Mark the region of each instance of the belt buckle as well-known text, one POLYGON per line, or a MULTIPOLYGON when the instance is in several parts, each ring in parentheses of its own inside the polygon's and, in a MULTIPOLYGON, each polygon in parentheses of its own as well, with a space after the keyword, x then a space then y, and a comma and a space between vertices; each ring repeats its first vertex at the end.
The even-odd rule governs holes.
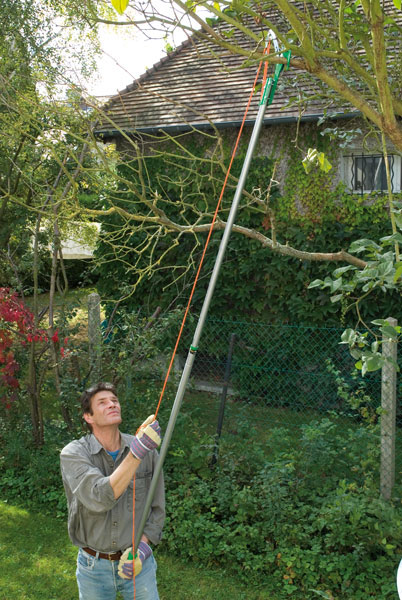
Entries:
POLYGON ((109 553, 107 554, 108 558, 109 561, 113 561, 114 559, 111 557, 113 556, 117 553, 115 552, 111 553, 109 553))

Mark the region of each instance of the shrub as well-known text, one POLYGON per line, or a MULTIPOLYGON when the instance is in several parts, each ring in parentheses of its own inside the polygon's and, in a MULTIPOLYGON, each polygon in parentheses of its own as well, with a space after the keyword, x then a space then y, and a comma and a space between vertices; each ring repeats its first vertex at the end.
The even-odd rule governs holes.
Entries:
MULTIPOLYGON (((244 411, 240 412, 236 433, 226 432, 221 439, 219 461, 212 467, 210 461, 215 441, 206 423, 203 411, 187 402, 179 415, 164 470, 167 490, 167 518, 162 549, 204 565, 219 566, 235 573, 254 587, 261 586, 277 600, 288 598, 303 600, 327 591, 338 600, 385 599, 395 597, 395 573, 402 547, 402 511, 398 503, 386 502, 378 497, 378 424, 363 420, 357 425, 347 425, 344 418, 323 417, 306 423, 298 429, 284 426, 267 430, 244 411), (366 460, 367 454, 374 457, 371 462, 366 460)), ((41 450, 32 450, 28 444, 29 431, 15 442, 15 435, 3 436, 3 457, 0 463, 2 497, 66 518, 64 495, 60 479, 58 453, 69 437, 64 426, 52 424, 47 430, 46 446, 41 450)), ((133 431, 140 421, 155 405, 158 390, 150 388, 122 397, 126 431, 133 431)), ((162 423, 167 423, 170 407, 168 398, 158 414, 162 423)))

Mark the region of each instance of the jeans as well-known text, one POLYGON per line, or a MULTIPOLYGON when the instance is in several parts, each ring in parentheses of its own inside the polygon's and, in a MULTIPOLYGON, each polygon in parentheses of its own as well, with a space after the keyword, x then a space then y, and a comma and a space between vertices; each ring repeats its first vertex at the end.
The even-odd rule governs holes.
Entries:
MULTIPOLYGON (((133 600, 134 596, 134 587, 132 578, 129 580, 121 578, 118 574, 118 561, 110 561, 106 559, 97 558, 88 554, 84 550, 80 549, 78 553, 76 574, 79 593, 79 600, 115 600, 117 592, 120 592, 125 600, 133 600)), ((152 554, 150 557, 145 560, 141 571, 135 578, 135 582, 136 600, 159 600, 156 579, 157 564, 152 554)))

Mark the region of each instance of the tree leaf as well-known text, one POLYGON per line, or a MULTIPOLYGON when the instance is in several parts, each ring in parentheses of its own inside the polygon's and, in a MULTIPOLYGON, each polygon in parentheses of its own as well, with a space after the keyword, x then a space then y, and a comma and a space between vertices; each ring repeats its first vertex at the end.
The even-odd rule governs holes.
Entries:
POLYGON ((130 0, 111 0, 111 2, 116 11, 121 15, 123 14, 126 9, 128 5, 128 1, 130 0))
POLYGON ((381 327, 381 333, 382 333, 384 337, 389 338, 395 340, 398 338, 398 334, 394 327, 389 325, 385 325, 381 327))
POLYGON ((385 319, 378 319, 371 321, 372 324, 380 326, 387 325, 389 324, 387 320, 385 319))
POLYGON ((351 244, 349 248, 349 252, 356 252, 368 249, 375 249, 380 250, 381 248, 377 243, 372 240, 368 239, 359 239, 361 240, 356 240, 351 244))
POLYGON ((398 10, 401 10, 402 6, 402 1, 400 0, 393 0, 393 2, 395 6, 398 10))
POLYGON ((309 174, 311 172, 312 168, 312 164, 310 160, 307 157, 302 160, 302 164, 306 174, 309 174))
POLYGON ((335 292, 336 291, 341 287, 343 282, 342 277, 341 277, 337 279, 333 281, 332 280, 331 288, 331 292, 335 292))
POLYGON ((317 279, 313 281, 308 285, 308 289, 316 288, 317 287, 321 287, 323 285, 323 281, 319 279, 317 279))
MULTIPOLYGON (((230 38, 234 35, 235 31, 235 29, 233 28, 229 30, 228 31, 224 30, 222 32, 225 37, 230 38)), ((261 88, 261 84, 259 84, 260 89, 261 88)))
POLYGON ((340 276, 344 273, 350 270, 356 270, 356 267, 352 265, 346 265, 348 266, 338 268, 334 270, 333 274, 335 277, 339 277, 340 276))
POLYGON ((394 211, 394 215, 396 224, 399 229, 402 229, 402 214, 399 212, 394 211))
POLYGON ((380 263, 378 269, 378 273, 379 277, 384 277, 393 271, 394 265, 393 261, 385 261, 380 263))
POLYGON ((321 170, 322 170, 326 173, 327 173, 332 169, 332 165, 331 164, 328 160, 323 152, 322 152, 318 154, 318 162, 321 170))
POLYGON ((402 275, 402 265, 401 265, 396 269, 394 277, 394 282, 396 282, 402 275))
POLYGON ((311 172, 312 168, 317 166, 326 173, 333 167, 328 160, 323 152, 319 152, 314 148, 309 148, 306 156, 302 162, 304 169, 307 174, 311 172))
POLYGON ((380 369, 383 365, 383 359, 381 355, 377 354, 378 355, 371 356, 365 360, 366 369, 365 372, 372 372, 380 369))
POLYGON ((387 236, 383 237, 379 240, 382 242, 386 242, 390 243, 395 242, 402 243, 402 234, 398 232, 395 232, 397 233, 387 236))
POLYGON ((349 328, 342 333, 341 338, 341 343, 346 343, 351 345, 356 341, 356 337, 357 337, 356 333, 353 329, 349 328))

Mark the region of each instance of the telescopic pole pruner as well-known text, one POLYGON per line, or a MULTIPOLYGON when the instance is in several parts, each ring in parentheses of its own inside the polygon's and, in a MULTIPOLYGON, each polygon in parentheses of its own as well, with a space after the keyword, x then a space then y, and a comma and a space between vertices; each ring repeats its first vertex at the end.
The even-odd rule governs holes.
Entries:
MULTIPOLYGON (((136 550, 142 535, 148 518, 159 477, 161 472, 184 395, 198 348, 199 342, 221 267, 245 184, 251 161, 263 122, 267 105, 271 103, 279 76, 285 65, 279 63, 276 67, 274 78, 268 78, 263 91, 249 144, 228 217, 218 251, 217 256, 191 345, 189 349, 166 430, 161 447, 159 456, 150 486, 141 520, 135 532, 135 548, 136 550)), ((267 38, 273 41, 276 52, 280 52, 275 33, 269 30, 267 38)), ((285 69, 289 67, 290 51, 286 51, 281 54, 288 59, 285 69)))

